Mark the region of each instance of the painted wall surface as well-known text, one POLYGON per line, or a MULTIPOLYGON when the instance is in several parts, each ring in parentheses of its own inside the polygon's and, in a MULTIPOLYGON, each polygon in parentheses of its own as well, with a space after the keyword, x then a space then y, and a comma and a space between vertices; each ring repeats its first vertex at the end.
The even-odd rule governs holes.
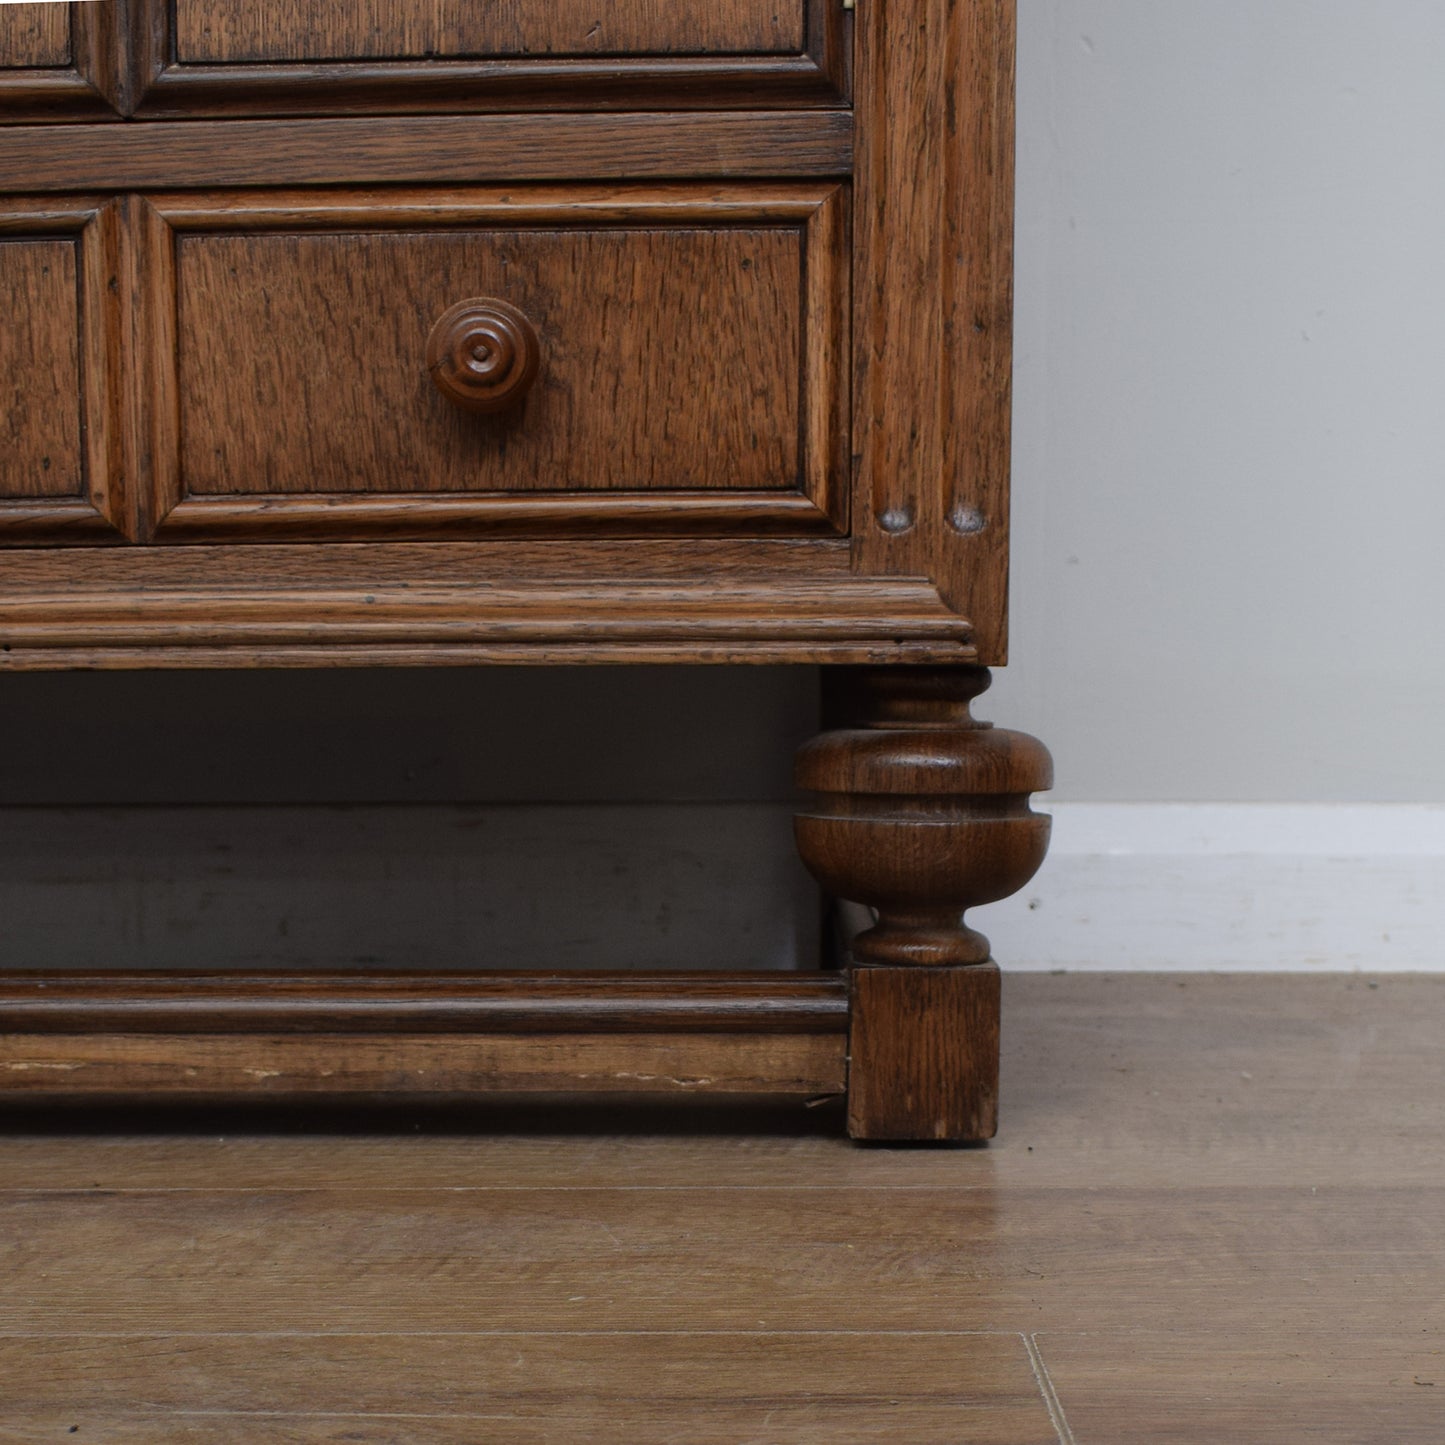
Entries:
POLYGON ((1020 0, 1013 665, 996 685, 990 715, 1039 733, 1056 752, 1060 798, 1072 800, 1445 801, 1445 348, 1445 3, 1423 0, 1020 0))

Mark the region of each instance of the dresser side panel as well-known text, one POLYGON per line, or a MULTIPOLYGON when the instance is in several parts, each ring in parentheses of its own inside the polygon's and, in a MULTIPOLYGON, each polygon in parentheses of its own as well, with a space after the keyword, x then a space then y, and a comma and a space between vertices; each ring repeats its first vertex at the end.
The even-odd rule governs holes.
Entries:
POLYGON ((859 12, 855 258, 855 558, 862 571, 929 576, 950 603, 973 622, 983 662, 998 665, 1006 660, 1012 283, 1014 0, 919 0, 899 6, 864 2, 859 12))

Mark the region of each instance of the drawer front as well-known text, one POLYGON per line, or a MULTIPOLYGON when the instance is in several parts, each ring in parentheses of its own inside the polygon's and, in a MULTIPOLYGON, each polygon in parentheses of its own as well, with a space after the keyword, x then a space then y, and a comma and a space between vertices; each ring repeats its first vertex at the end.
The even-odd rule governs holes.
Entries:
POLYGON ((28 211, 23 203, 0 202, 0 461, 0 542, 119 537, 108 519, 120 511, 112 490, 117 470, 108 450, 113 433, 109 400, 116 342, 109 262, 114 240, 113 218, 90 206, 61 204, 41 211, 28 211))
POLYGON ((560 57, 697 54, 783 54, 802 51, 805 30, 802 0, 533 0, 245 0, 175 0, 175 55, 181 63, 235 64, 264 62, 497 57, 560 57))
POLYGON ((157 200, 153 307, 169 373, 155 391, 173 400, 158 426, 154 516, 161 538, 466 534, 511 529, 817 530, 837 527, 847 449, 843 342, 847 311, 843 191, 824 185, 608 191, 574 189, 391 198, 383 210, 337 197, 258 196, 157 200), (466 390, 480 375, 485 397, 466 390))
POLYGON ((135 17, 126 45, 143 115, 327 113, 386 110, 709 108, 801 103, 837 104, 847 92, 847 15, 838 0, 424 0, 130 0, 135 17))

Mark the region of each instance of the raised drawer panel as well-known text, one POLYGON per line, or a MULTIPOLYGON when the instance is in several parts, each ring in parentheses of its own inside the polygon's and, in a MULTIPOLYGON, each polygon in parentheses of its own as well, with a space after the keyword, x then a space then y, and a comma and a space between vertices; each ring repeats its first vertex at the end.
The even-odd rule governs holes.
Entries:
POLYGON ((182 474, 190 494, 797 487, 801 237, 795 229, 685 229, 182 237, 177 256, 182 474), (541 342, 541 372, 525 400, 497 416, 472 415, 444 399, 427 375, 426 344, 431 325, 453 303, 475 296, 502 298, 532 320, 541 342))
MULTIPOLYGON (((368 208, 341 196, 280 195, 156 198, 151 229, 156 417, 154 514, 162 541, 211 536, 452 535, 514 527, 703 530, 837 530, 847 456, 845 340, 848 302, 843 190, 830 184, 755 187, 549 188, 376 197, 368 208), (495 412, 471 411, 445 394, 445 316, 466 302, 502 307, 532 339, 535 366, 495 412)), ((480 343, 483 360, 514 347, 510 330, 480 343)))
POLYGON ((54 121, 58 119, 116 119, 115 9, 120 0, 95 0, 80 4, 44 3, 10 4, 0 0, 0 124, 54 121))
POLYGON ((254 115, 429 111, 441 113, 743 109, 838 105, 848 98, 848 15, 838 0, 128 0, 130 71, 138 114, 145 116, 254 115))
POLYGON ((67 66, 71 59, 70 13, 68 6, 53 3, 0 4, 0 70, 55 68, 67 66))
POLYGON ((234 64, 238 63, 388 59, 793 53, 804 48, 803 0, 484 0, 218 0, 179 0, 175 7, 175 54, 182 63, 234 64))
POLYGON ((0 240, 0 400, 0 499, 80 497, 86 490, 81 435, 81 357, 77 243, 72 239, 0 240))
POLYGON ((81 200, 38 206, 32 201, 0 199, 0 545, 120 539, 125 517, 117 377, 121 347, 118 207, 81 200))

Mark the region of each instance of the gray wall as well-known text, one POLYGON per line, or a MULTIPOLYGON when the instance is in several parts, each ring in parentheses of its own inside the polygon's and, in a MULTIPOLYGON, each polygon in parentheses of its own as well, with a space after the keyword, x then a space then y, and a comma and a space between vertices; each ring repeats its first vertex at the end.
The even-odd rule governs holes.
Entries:
POLYGON ((1445 624, 1445 3, 1425 0, 1020 0, 1013 666, 994 692, 994 715, 1037 731, 1056 751, 1060 800, 1445 801, 1445 624))

